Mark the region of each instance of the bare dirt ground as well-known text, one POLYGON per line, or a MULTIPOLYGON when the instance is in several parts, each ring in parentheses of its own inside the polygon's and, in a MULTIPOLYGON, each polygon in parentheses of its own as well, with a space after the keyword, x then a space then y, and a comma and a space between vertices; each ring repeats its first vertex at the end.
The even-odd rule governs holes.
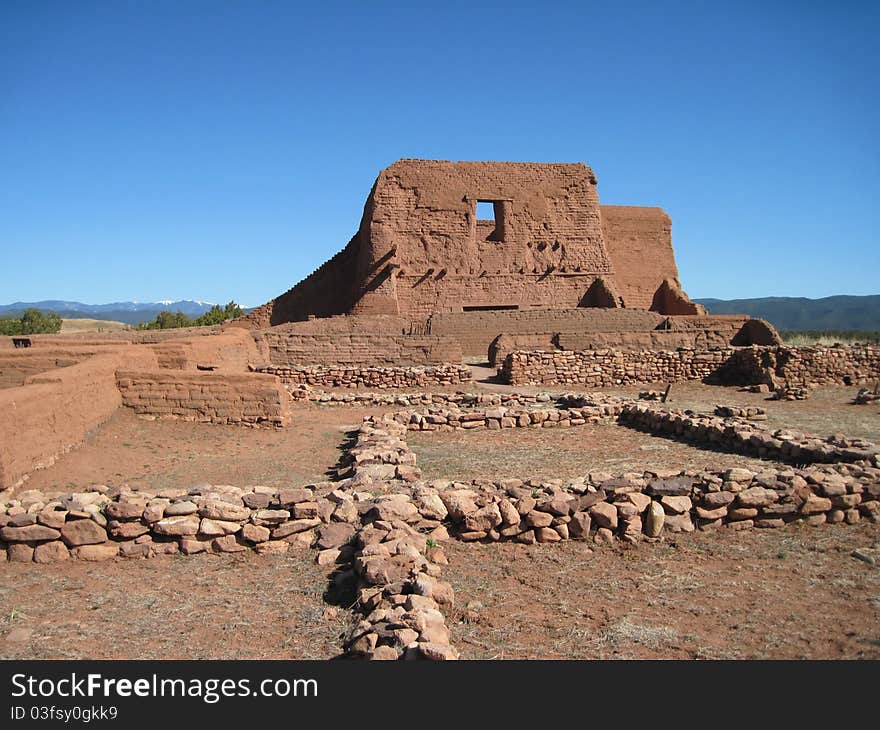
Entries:
POLYGON ((417 460, 425 479, 444 478, 467 481, 473 478, 497 479, 507 477, 545 479, 582 477, 593 471, 617 474, 648 469, 681 469, 726 468, 736 466, 763 468, 770 463, 734 454, 726 454, 698 448, 689 444, 647 434, 612 424, 598 424, 559 429, 530 428, 499 431, 488 430, 433 432, 411 432, 407 440, 417 455, 417 460))
POLYGON ((873 545, 880 537, 876 524, 817 528, 790 526, 779 530, 725 531, 673 536, 661 544, 610 548, 575 542, 541 545, 453 543, 446 549, 451 563, 443 572, 456 590, 456 607, 450 618, 453 642, 465 659, 600 659, 623 658, 678 659, 721 659, 880 658, 880 569, 850 557, 852 549, 873 545))
MULTIPOLYGON (((448 543, 449 564, 443 575, 457 590, 457 608, 450 614, 454 642, 465 658, 610 658, 614 657, 701 658, 880 658, 880 569, 851 558, 852 549, 873 546, 880 538, 877 525, 860 525, 671 535, 661 544, 608 548, 576 542, 533 546, 448 543)), ((294 550, 286 556, 233 555, 154 558, 148 561, 38 565, 4 564, 0 596, 0 658, 328 658, 339 653, 339 635, 352 617, 344 610, 326 612, 321 598, 328 578, 309 550, 294 550)), ((296 405, 292 428, 275 431, 140 419, 124 408, 52 467, 35 472, 23 486, 58 494, 97 483, 165 487, 200 483, 293 486, 324 480, 339 458, 346 436, 367 415, 390 409, 296 405)), ((551 478, 582 476, 592 470, 614 472, 765 464, 736 455, 718 453, 610 424, 569 428, 409 434, 426 477, 551 478)), ((804 402, 773 402, 760 395, 690 383, 673 385, 671 407, 710 411, 717 404, 761 405, 769 410, 769 424, 804 429, 823 435, 838 432, 880 440, 878 408, 848 405, 857 388, 824 388, 804 402)))
POLYGON ((121 409, 108 421, 88 436, 85 442, 47 469, 35 471, 21 489, 42 489, 48 494, 64 493, 92 484, 118 485, 124 482, 133 486, 160 488, 206 483, 235 485, 298 486, 328 479, 327 473, 338 461, 346 432, 358 427, 365 414, 379 411, 356 408, 301 406, 294 411, 294 424, 288 429, 268 430, 173 421, 152 421, 140 419, 127 409, 121 409))
POLYGON ((0 585, 0 659, 329 659, 340 653, 340 639, 349 619, 347 611, 330 609, 321 600, 328 581, 324 568, 316 566, 310 549, 293 549, 285 556, 260 556, 251 552, 233 556, 181 556, 92 564, 75 561, 37 566, 15 563, 3 564, 4 581, 0 585))

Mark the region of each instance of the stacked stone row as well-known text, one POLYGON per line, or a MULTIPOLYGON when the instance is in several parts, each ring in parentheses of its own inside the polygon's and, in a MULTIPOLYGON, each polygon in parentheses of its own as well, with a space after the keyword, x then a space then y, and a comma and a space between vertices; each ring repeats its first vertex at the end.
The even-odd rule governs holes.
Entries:
MULTIPOLYGON (((342 393, 323 391, 307 391, 300 398, 321 404, 332 405, 402 406, 406 407, 426 405, 469 406, 478 407, 500 405, 515 406, 550 402, 555 398, 547 393, 532 394, 516 393, 475 393, 458 391, 453 393, 419 392, 398 394, 369 392, 365 393, 342 393)), ((304 392, 294 388, 291 394, 304 392)))
POLYGON ((837 464, 798 469, 769 470, 758 473, 738 468, 721 471, 683 472, 677 475, 649 473, 609 477, 602 475, 566 485, 509 479, 494 483, 452 484, 435 482, 456 535, 464 541, 491 541, 512 540, 527 544, 579 539, 602 543, 619 539, 632 543, 657 540, 662 534, 721 528, 736 530, 752 528, 777 528, 798 520, 810 525, 845 522, 850 525, 865 517, 876 523, 880 518, 880 467, 867 464, 837 464))
POLYGON ((269 366, 258 368, 257 371, 276 375, 284 384, 342 388, 357 388, 368 387, 384 389, 414 388, 430 386, 454 386, 472 382, 472 375, 470 369, 462 365, 454 364, 443 364, 435 366, 410 367, 311 366, 293 366, 289 367, 269 366))
POLYGON ((740 418, 748 420, 767 420, 766 409, 755 406, 737 406, 717 405, 714 410, 715 415, 724 418, 740 418))
POLYGON ((880 451, 877 445, 864 439, 851 439, 839 434, 823 438, 788 429, 775 430, 740 418, 725 418, 686 411, 667 410, 644 404, 624 405, 618 419, 621 424, 658 435, 676 437, 689 441, 710 444, 715 448, 795 463, 807 463, 854 462, 874 458, 880 451))
POLYGON ((735 384, 764 383, 779 385, 806 386, 821 384, 855 384, 880 378, 880 346, 854 346, 816 347, 755 346, 738 348, 730 347, 702 349, 682 348, 672 351, 652 350, 630 351, 607 349, 571 351, 515 351, 507 355, 499 372, 503 381, 513 385, 526 384, 579 384, 593 388, 634 383, 667 382, 713 378, 720 382, 735 384))
POLYGON ((261 554, 285 553, 291 545, 309 546, 319 544, 325 546, 343 533, 353 534, 359 511, 352 497, 329 482, 301 488, 280 489, 258 486, 246 489, 222 485, 152 491, 96 485, 89 490, 51 499, 36 491, 25 492, 9 502, 0 516, 0 555, 13 561, 46 563, 74 559, 98 561, 116 558, 146 558, 166 554, 227 553, 252 549, 261 554))
POLYGON ((518 351, 510 353, 505 359, 500 372, 503 381, 512 385, 531 384, 575 384, 590 388, 597 388, 636 383, 671 382, 706 378, 717 370, 731 355, 733 349, 725 348, 702 351, 693 349, 682 348, 674 351, 626 351, 607 349, 580 351, 518 351))

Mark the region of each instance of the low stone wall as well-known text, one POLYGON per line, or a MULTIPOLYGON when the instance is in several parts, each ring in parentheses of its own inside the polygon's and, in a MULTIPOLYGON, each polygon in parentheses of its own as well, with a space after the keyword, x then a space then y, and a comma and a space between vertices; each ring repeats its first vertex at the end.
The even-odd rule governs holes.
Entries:
POLYGON ((443 405, 452 407, 471 406, 492 406, 496 405, 515 406, 531 404, 550 403, 556 399, 549 393, 528 394, 524 393, 475 393, 459 391, 450 393, 440 392, 409 392, 399 393, 377 392, 348 392, 312 391, 306 386, 299 386, 294 392, 294 396, 324 405, 351 405, 384 406, 398 405, 406 407, 424 405, 443 405))
POLYGON ((452 338, 433 335, 418 335, 354 333, 303 334, 280 327, 264 331, 262 337, 268 349, 269 364, 278 367, 310 365, 334 366, 338 365, 367 366, 418 366, 462 361, 462 352, 460 344, 452 338))
POLYGON ((844 522, 851 524, 863 518, 880 521, 880 468, 866 465, 832 465, 800 470, 784 469, 755 472, 739 468, 722 471, 686 472, 615 477, 601 475, 572 484, 566 489, 511 478, 487 485, 448 485, 438 492, 459 538, 468 541, 513 540, 528 544, 578 538, 599 543, 620 539, 632 543, 658 540, 663 534, 715 529, 777 528, 798 520, 810 525, 844 522))
POLYGON ((798 463, 831 462, 854 462, 876 457, 880 452, 877 444, 861 439, 850 439, 838 436, 822 438, 787 429, 774 430, 752 422, 746 418, 713 416, 685 411, 666 410, 643 404, 626 404, 622 408, 618 419, 621 424, 660 435, 670 435, 694 442, 709 444, 716 448, 773 459, 798 463))
POLYGON ((780 385, 801 386, 839 384, 860 384, 880 379, 880 346, 868 346, 858 345, 833 347, 754 347, 739 349, 731 354, 729 366, 733 371, 755 378, 752 382, 764 382, 774 386, 780 385))
POLYGON ((396 367, 292 366, 286 367, 272 366, 257 368, 257 372, 275 375, 284 383, 290 385, 303 385, 323 387, 346 388, 368 387, 392 389, 425 387, 430 386, 452 386, 472 382, 471 370, 463 365, 443 364, 431 367, 396 367))
POLYGON ((536 384, 574 384, 589 388, 597 388, 636 383, 667 382, 704 379, 711 375, 728 360, 733 350, 729 348, 705 351, 686 349, 671 351, 632 351, 612 350, 512 352, 505 358, 500 374, 503 381, 513 385, 536 384))
POLYGON ((500 372, 503 381, 514 385, 533 384, 576 384, 594 388, 635 383, 670 382, 689 380, 707 380, 724 384, 856 384, 880 378, 880 347, 864 346, 838 347, 814 347, 755 346, 740 348, 721 348, 704 350, 687 348, 670 351, 631 351, 616 349, 571 351, 519 351, 510 353, 505 359, 500 372))
POLYGON ((280 382, 272 376, 256 373, 236 374, 161 370, 137 372, 121 371, 117 374, 118 388, 122 395, 122 403, 141 415, 200 422, 257 426, 287 426, 290 422, 290 395, 280 382))
POLYGON ((333 542, 325 532, 353 535, 358 514, 351 497, 338 492, 332 483, 320 483, 301 488, 275 489, 265 487, 239 488, 231 486, 209 486, 193 489, 172 488, 155 491, 95 486, 85 491, 51 499, 36 491, 24 492, 0 513, 0 539, 9 560, 42 563, 76 559, 97 561, 115 558, 146 558, 159 555, 239 552, 250 548, 262 554, 285 552, 291 544, 308 547, 316 541, 333 542), (346 528, 330 527, 345 522, 346 528))

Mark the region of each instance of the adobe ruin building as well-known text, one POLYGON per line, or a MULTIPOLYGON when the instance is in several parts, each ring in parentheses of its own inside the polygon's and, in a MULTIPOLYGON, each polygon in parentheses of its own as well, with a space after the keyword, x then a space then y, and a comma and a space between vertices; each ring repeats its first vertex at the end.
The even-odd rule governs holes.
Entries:
POLYGON ((594 307, 647 309, 663 314, 704 314, 681 290, 671 242, 671 219, 658 207, 599 206, 595 175, 587 165, 489 162, 456 162, 402 159, 380 173, 367 200, 360 227, 345 249, 296 286, 252 313, 248 320, 260 328, 320 315, 397 315, 422 324, 440 312, 594 307), (494 219, 478 219, 478 203, 489 203, 494 219))
MULTIPOLYGON (((320 322, 291 328, 301 333, 349 330, 442 334, 462 338, 465 354, 485 354, 487 345, 501 334, 582 332, 630 334, 675 329, 668 316, 705 317, 705 309, 688 299, 680 284, 671 241, 671 218, 659 207, 600 206, 594 172, 584 164, 484 162, 460 162, 402 159, 380 173, 368 197, 358 231, 341 252, 287 292, 260 307, 238 323, 260 329, 317 318, 356 315, 339 323, 320 322), (371 317, 395 318, 378 325, 371 317)), ((723 321, 725 344, 740 331, 747 317, 723 321)), ((765 345, 777 341, 773 332, 759 327, 739 344, 751 344, 757 335, 765 345)), ((719 317, 681 325, 690 330, 717 327, 719 317)))

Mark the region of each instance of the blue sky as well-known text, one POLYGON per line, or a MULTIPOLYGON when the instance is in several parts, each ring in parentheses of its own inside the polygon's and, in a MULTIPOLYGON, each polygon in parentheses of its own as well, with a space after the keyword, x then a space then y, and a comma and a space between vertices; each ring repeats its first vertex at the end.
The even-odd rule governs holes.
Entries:
POLYGON ((0 7, 0 249, 5 270, 0 278, 0 303, 51 298, 97 302, 189 298, 256 305, 285 290, 345 245, 358 226, 366 196, 379 170, 401 157, 471 160, 583 161, 595 169, 602 203, 663 206, 670 214, 682 283, 694 297, 811 296, 879 293, 880 104, 876 78, 880 67, 880 4, 873 2, 455 2, 166 2, 1 0, 0 7))

